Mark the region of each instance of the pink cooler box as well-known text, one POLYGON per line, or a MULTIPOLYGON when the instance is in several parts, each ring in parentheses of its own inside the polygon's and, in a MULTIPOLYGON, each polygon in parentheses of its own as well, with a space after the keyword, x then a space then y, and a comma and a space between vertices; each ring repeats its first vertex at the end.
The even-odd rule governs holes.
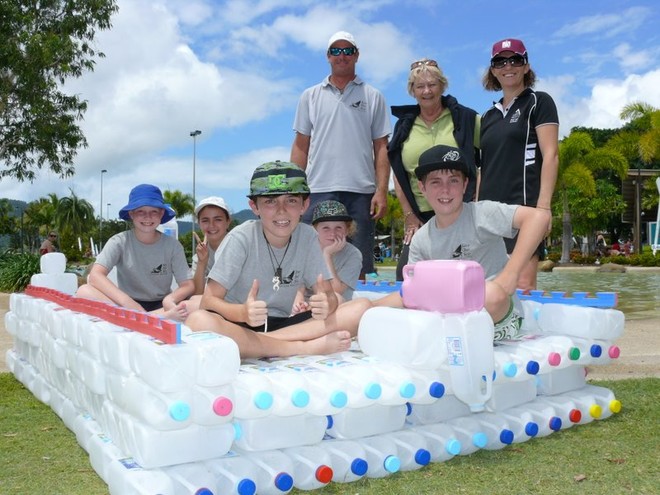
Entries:
POLYGON ((484 307, 485 293, 485 277, 483 267, 476 262, 467 260, 427 260, 403 267, 403 283, 401 289, 403 304, 407 308, 446 313, 463 313, 480 310, 484 307))

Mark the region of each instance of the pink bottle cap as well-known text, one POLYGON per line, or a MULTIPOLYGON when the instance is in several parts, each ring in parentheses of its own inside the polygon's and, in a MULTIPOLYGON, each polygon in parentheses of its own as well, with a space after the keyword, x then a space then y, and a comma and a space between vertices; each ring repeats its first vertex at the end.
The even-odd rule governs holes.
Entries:
POLYGON ((618 346, 614 345, 613 345, 609 348, 608 353, 609 357, 613 359, 619 358, 620 354, 620 349, 618 346))
POLYGON ((561 362, 561 357, 559 353, 555 352, 551 352, 548 356, 548 363, 552 366, 558 366, 561 362))
POLYGON ((213 410, 216 415, 221 416, 227 416, 232 413, 233 408, 233 404, 231 400, 225 397, 219 397, 214 400, 213 405, 213 410))

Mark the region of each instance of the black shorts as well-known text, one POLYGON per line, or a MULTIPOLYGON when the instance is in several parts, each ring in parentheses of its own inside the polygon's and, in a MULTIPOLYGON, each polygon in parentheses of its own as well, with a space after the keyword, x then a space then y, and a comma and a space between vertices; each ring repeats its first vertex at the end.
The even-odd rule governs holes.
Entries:
POLYGON ((157 310, 162 308, 163 306, 162 300, 156 301, 146 301, 134 300, 143 307, 146 312, 149 312, 157 310))
MULTIPOLYGON (((532 256, 537 255, 540 262, 545 259, 545 238, 537 247, 535 251, 532 256)), ((517 240, 517 235, 513 238, 504 238, 505 243, 507 252, 510 256, 514 248, 517 240)))
MULTIPOLYGON (((297 324, 312 318, 311 310, 288 317, 268 317, 268 324, 267 331, 269 332, 297 324)), ((251 326, 244 322, 232 322, 244 328, 252 330, 256 332, 265 332, 266 330, 265 325, 256 326, 256 327, 251 326)))
MULTIPOLYGON (((300 323, 312 318, 311 310, 288 317, 268 317, 268 325, 267 332, 273 331, 300 323)), ((256 326, 256 327, 251 326, 244 322, 237 322, 226 320, 241 327, 252 330, 256 332, 265 332, 266 330, 265 325, 256 326)), ((211 309, 207 309, 208 312, 216 314, 222 317, 219 313, 211 309)))

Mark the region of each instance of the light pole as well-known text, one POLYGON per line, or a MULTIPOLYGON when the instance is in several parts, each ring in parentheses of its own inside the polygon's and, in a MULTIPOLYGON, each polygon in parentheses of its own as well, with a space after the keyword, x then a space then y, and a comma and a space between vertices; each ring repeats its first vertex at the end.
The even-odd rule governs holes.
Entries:
MULTIPOLYGON (((201 130, 195 130, 190 132, 190 135, 193 139, 193 166, 192 187, 193 205, 193 209, 196 205, 196 195, 195 191, 196 181, 196 141, 197 137, 201 134, 201 130)), ((194 255, 196 250, 195 236, 192 234, 192 255, 194 255)), ((195 227, 196 221, 194 212, 193 211, 192 220, 192 232, 195 232, 195 227)))
POLYGON ((109 209, 111 205, 111 203, 107 203, 106 219, 107 219, 111 218, 109 216, 109 209))
POLYGON ((107 169, 102 169, 101 172, 101 176, 100 199, 100 206, 99 211, 100 215, 99 228, 99 253, 102 248, 102 228, 103 218, 102 214, 103 198, 103 177, 106 172, 107 174, 107 169))

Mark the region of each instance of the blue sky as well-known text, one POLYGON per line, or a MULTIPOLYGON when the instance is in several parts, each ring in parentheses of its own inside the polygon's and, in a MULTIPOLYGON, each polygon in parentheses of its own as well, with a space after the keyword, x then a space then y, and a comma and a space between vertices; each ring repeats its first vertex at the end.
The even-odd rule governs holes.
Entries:
POLYGON ((107 170, 103 180, 103 217, 116 218, 134 185, 144 182, 192 193, 193 143, 190 132, 197 129, 202 131, 196 142, 196 199, 211 195, 222 195, 235 212, 247 207, 246 191, 252 171, 262 162, 277 159, 288 160, 293 135, 292 124, 299 93, 329 74, 325 53, 329 36, 340 29, 353 33, 360 48, 359 75, 384 93, 388 106, 415 103, 405 90, 410 62, 425 57, 436 59, 450 81, 448 92, 482 114, 501 94, 483 91, 481 77, 488 64, 492 43, 507 36, 523 39, 538 79, 536 89, 550 92, 559 107, 561 137, 577 125, 605 128, 620 127, 619 111, 627 103, 641 100, 660 108, 660 18, 657 1, 536 1, 503 3, 474 1, 419 0, 311 1, 263 0, 214 1, 210 0, 118 0, 120 9, 113 21, 113 30, 98 34, 97 46, 107 57, 98 61, 95 72, 67 84, 67 89, 88 100, 89 108, 81 125, 90 145, 77 156, 75 178, 63 180, 44 170, 33 184, 0 181, 0 197, 31 201, 52 192, 66 197, 70 188, 98 209, 100 201, 101 169, 107 170))

